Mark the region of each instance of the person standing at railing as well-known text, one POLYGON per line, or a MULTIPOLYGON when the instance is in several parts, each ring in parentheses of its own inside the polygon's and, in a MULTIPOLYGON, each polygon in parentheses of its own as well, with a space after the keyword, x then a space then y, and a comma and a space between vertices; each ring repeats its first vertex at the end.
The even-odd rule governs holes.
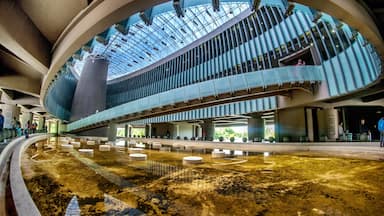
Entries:
POLYGON ((338 130, 339 140, 341 141, 345 140, 344 135, 344 133, 343 122, 339 122, 341 123, 338 125, 338 130))
POLYGON ((378 128, 380 135, 380 146, 381 148, 384 147, 384 117, 381 117, 379 121, 378 122, 378 128))
POLYGON ((4 141, 3 140, 3 134, 4 120, 4 116, 2 114, 2 109, 0 109, 0 142, 4 141))
POLYGON ((30 121, 28 120, 25 126, 24 133, 25 134, 25 138, 29 138, 29 136, 31 125, 30 121))
POLYGON ((299 58, 297 63, 296 66, 300 66, 303 65, 303 60, 300 58, 299 58))

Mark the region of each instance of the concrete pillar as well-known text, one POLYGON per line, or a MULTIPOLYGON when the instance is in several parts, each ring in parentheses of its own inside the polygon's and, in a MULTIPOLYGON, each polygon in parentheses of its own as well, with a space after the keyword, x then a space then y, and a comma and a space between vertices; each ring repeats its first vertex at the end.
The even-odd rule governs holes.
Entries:
POLYGON ((152 133, 151 124, 146 124, 145 127, 145 136, 147 137, 151 137, 151 131, 152 133))
POLYGON ((129 130, 129 125, 127 124, 125 124, 125 129, 124 127, 125 131, 125 138, 130 137, 128 136, 129 130))
POLYGON ((132 127, 130 124, 128 127, 128 137, 132 137, 132 127))
POLYGON ((178 125, 175 125, 176 129, 176 137, 178 137, 179 136, 180 138, 180 125, 176 124, 178 125))
POLYGON ((261 117, 260 115, 255 115, 248 119, 248 137, 250 141, 261 141, 262 138, 264 138, 264 121, 261 117))
POLYGON ((21 127, 24 128, 25 128, 28 121, 30 121, 31 124, 32 122, 33 116, 31 112, 22 112, 21 116, 20 117, 21 127))
POLYGON ((43 130, 45 123, 45 117, 41 116, 38 118, 38 125, 37 130, 43 130))
POLYGON ((107 75, 108 73, 108 60, 103 57, 99 56, 89 56, 86 60, 75 91, 72 104, 71 116, 70 120, 74 121, 98 112, 104 110, 106 106, 107 75))
POLYGON ((61 134, 67 132, 67 124, 63 122, 60 120, 57 122, 58 126, 57 124, 58 132, 56 133, 61 134))
POLYGON ((47 133, 51 133, 51 121, 48 121, 47 128, 47 133))
POLYGON ((115 123, 111 123, 108 125, 107 132, 108 141, 114 141, 116 140, 117 130, 117 124, 115 123))
POLYGON ((204 140, 213 141, 215 128, 212 120, 210 119, 208 120, 204 120, 204 123, 201 124, 202 132, 202 139, 204 140))
POLYGON ((335 141, 338 136, 338 114, 336 109, 332 108, 327 108, 329 109, 325 109, 326 116, 327 134, 328 140, 330 140, 335 141))
POLYGON ((4 117, 4 128, 11 128, 14 126, 12 125, 14 117, 16 117, 16 120, 19 120, 20 108, 15 105, 4 104, 0 104, 0 109, 2 109, 2 113, 4 117))

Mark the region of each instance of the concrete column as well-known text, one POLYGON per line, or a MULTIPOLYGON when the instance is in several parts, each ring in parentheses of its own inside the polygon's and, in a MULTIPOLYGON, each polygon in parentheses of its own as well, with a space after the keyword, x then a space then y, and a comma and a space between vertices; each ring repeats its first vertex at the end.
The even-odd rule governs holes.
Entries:
POLYGON ((327 134, 328 140, 330 140, 335 141, 338 136, 338 115, 337 110, 332 108, 327 108, 329 109, 325 109, 326 116, 327 134))
POLYGON ((74 121, 90 115, 104 110, 106 106, 107 77, 108 71, 108 60, 103 57, 99 56, 89 56, 86 60, 75 91, 72 104, 71 116, 70 120, 74 121))
POLYGON ((51 131, 51 121, 48 121, 47 129, 47 133, 50 133, 51 131))
POLYGON ((16 117, 16 120, 19 120, 20 108, 15 105, 4 104, 0 104, 0 109, 2 109, 2 113, 4 117, 4 128, 11 128, 14 126, 12 125, 14 117, 16 117))
POLYGON ((180 125, 176 124, 178 125, 175 125, 176 129, 176 137, 179 136, 180 136, 180 125))
POLYGON ((22 112, 21 116, 20 117, 21 127, 24 128, 25 128, 26 125, 29 120, 31 124, 32 123, 31 119, 33 119, 33 116, 31 112, 22 112))
POLYGON ((60 120, 57 122, 58 133, 61 134, 67 132, 67 124, 63 122, 60 120))
POLYGON ((248 137, 250 141, 261 141, 261 140, 264 136, 264 121, 261 117, 260 115, 255 115, 248 119, 248 137))
POLYGON ((125 124, 125 129, 124 127, 125 131, 125 138, 130 137, 128 136, 129 130, 129 125, 127 124, 125 124))
POLYGON ((53 134, 58 135, 59 129, 59 120, 55 120, 53 124, 55 125, 55 127, 53 131, 52 132, 53 134))
POLYGON ((107 132, 108 141, 114 141, 116 140, 117 128, 117 124, 115 123, 111 123, 108 125, 107 132))
POLYGON ((130 124, 128 127, 128 137, 132 137, 132 127, 130 124))
POLYGON ((145 136, 147 137, 151 137, 152 127, 151 129, 151 124, 146 124, 145 127, 145 136))
POLYGON ((314 141, 314 131, 313 122, 314 120, 312 115, 314 111, 313 109, 309 108, 305 110, 306 114, 306 118, 307 132, 308 140, 312 142, 314 141))
POLYGON ((214 136, 214 132, 215 128, 212 120, 210 119, 208 120, 204 120, 204 123, 201 124, 202 132, 202 139, 204 140, 213 141, 214 136))
POLYGON ((41 116, 38 118, 38 125, 37 130, 42 130, 44 128, 45 122, 45 117, 41 116))

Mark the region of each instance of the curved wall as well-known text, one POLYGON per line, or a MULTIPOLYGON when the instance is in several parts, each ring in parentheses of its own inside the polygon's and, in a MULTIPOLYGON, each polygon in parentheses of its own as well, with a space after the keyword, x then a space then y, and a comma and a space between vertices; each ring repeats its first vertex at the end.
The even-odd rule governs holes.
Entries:
POLYGON ((55 116, 63 120, 69 120, 71 115, 71 111, 72 101, 75 89, 77 84, 77 80, 70 71, 70 69, 66 69, 61 71, 58 75, 57 79, 49 86, 49 90, 44 102, 46 110, 55 116))

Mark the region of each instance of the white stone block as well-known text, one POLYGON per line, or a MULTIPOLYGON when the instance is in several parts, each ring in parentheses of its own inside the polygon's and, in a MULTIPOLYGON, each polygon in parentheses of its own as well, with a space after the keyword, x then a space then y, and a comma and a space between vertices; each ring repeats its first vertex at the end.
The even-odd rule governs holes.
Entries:
POLYGON ((141 153, 143 150, 143 148, 128 148, 130 154, 131 153, 141 153))
POLYGON ((95 141, 93 141, 89 140, 88 142, 87 140, 87 145, 95 145, 95 141))
POLYGON ((183 165, 188 165, 199 164, 203 163, 203 161, 202 157, 194 156, 186 156, 188 157, 184 157, 183 160, 183 165))
POLYGON ((84 155, 93 156, 94 150, 92 149, 80 149, 78 150, 80 154, 84 155))
POLYGON ((152 145, 152 149, 160 149, 162 146, 162 144, 158 142, 153 142, 152 145))
POLYGON ((110 145, 100 145, 99 147, 99 151, 110 151, 110 145))
POLYGON ((81 143, 79 142, 71 142, 72 146, 75 148, 80 148, 81 147, 81 143))
POLYGON ((138 143, 134 145, 136 146, 134 147, 141 148, 145 148, 145 144, 139 143, 138 143))
POLYGON ((147 160, 147 155, 145 154, 137 153, 133 153, 135 154, 130 154, 129 156, 132 161, 143 161, 147 160))
POLYGON ((68 144, 61 144, 61 151, 64 152, 71 152, 73 150, 73 146, 68 144))
POLYGON ((224 158, 225 156, 225 152, 221 151, 213 151, 211 154, 212 158, 224 158))

